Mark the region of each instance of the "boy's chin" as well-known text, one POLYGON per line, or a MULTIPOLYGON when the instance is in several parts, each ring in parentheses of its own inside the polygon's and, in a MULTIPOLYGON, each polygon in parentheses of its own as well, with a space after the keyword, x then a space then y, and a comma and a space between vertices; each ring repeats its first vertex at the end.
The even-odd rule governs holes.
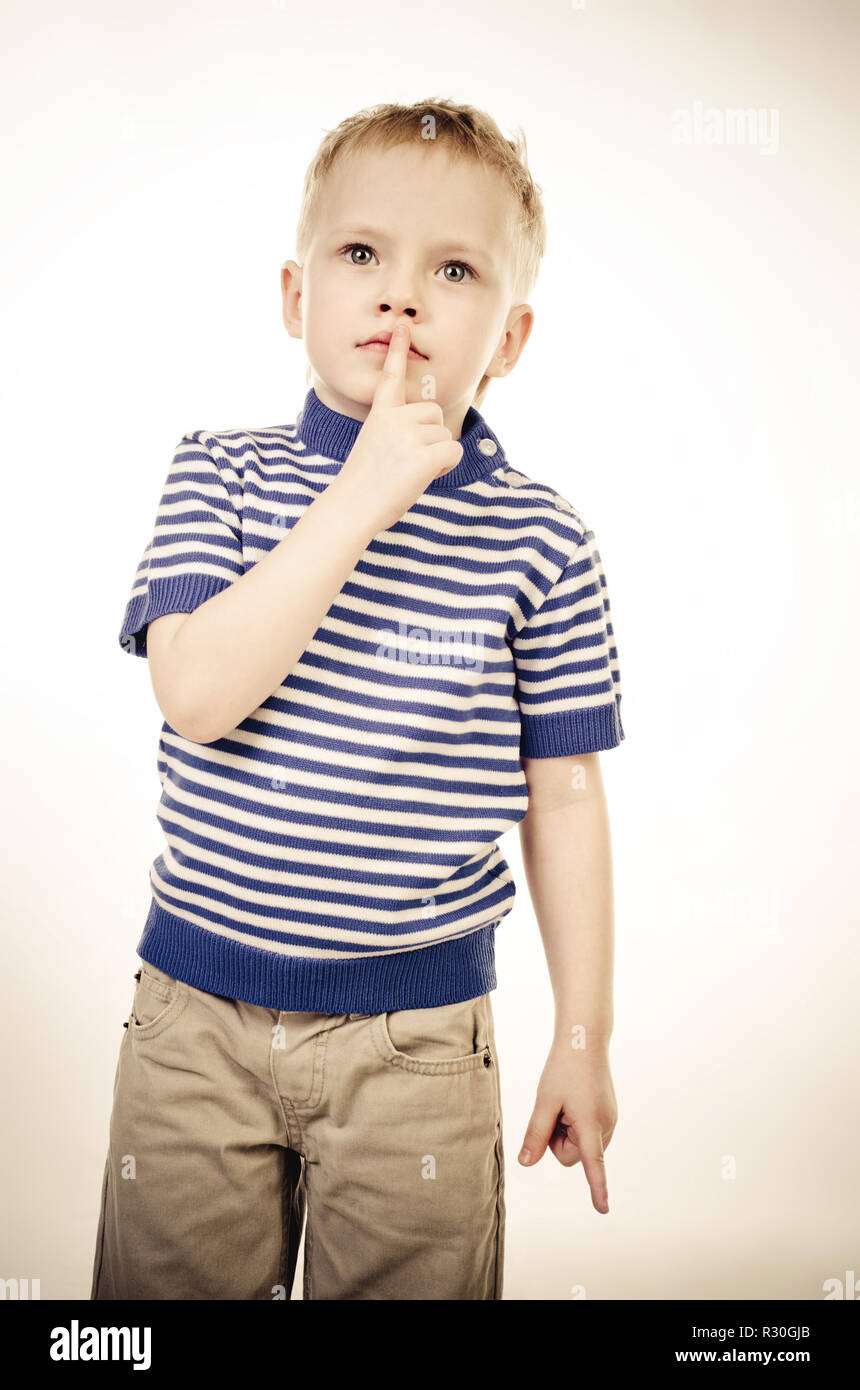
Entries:
MULTIPOLYGON (((382 377, 382 364, 386 360, 382 356, 376 364, 371 358, 369 366, 360 365, 342 374, 340 392, 358 403, 371 405, 382 377)), ((420 375, 412 379, 410 374, 404 382, 406 402, 413 402, 420 397, 420 375)))
MULTIPOLYGON (((333 408, 344 413, 351 413, 350 407, 362 408, 369 410, 373 403, 379 379, 379 374, 352 371, 329 379, 318 378, 315 388, 316 394, 333 408)), ((407 385, 405 401, 410 402, 414 394, 407 385)))

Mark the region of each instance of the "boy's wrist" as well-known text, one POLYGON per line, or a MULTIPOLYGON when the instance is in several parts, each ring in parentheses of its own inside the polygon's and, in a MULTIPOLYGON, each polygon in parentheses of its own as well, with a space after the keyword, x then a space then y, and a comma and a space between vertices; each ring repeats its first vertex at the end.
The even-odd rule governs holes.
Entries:
POLYGON ((379 525, 365 495, 361 495, 353 481, 338 474, 319 495, 314 505, 322 503, 321 512, 328 512, 336 524, 349 528, 353 535, 357 534, 364 539, 364 544, 368 546, 379 530, 379 525))
POLYGON ((358 486, 350 474, 344 475, 342 470, 331 482, 322 495, 328 502, 336 514, 349 522, 350 526, 358 529, 366 537, 368 545, 381 528, 372 506, 372 499, 368 498, 367 489, 358 486))
POLYGON ((612 1029, 611 1025, 607 1026, 591 1027, 584 1023, 569 1022, 566 1018, 562 1020, 557 1018, 555 1024, 552 1043, 553 1049, 562 1049, 566 1050, 597 1053, 607 1053, 610 1044, 612 1029))

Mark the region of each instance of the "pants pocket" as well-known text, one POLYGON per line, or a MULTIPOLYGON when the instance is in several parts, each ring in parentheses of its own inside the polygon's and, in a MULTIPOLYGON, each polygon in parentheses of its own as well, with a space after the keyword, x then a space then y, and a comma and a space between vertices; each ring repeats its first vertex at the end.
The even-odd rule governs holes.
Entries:
POLYGON ((188 1000, 188 990, 184 983, 146 961, 141 961, 132 1004, 130 1026, 137 1038, 154 1036, 165 1030, 183 1010, 188 1000))
POLYGON ((489 995, 482 995, 469 1000, 430 1008, 388 1011, 377 1015, 375 1021, 376 1037, 384 1055, 388 1060, 409 1070, 431 1074, 478 1069, 492 1064, 490 1049, 489 995))

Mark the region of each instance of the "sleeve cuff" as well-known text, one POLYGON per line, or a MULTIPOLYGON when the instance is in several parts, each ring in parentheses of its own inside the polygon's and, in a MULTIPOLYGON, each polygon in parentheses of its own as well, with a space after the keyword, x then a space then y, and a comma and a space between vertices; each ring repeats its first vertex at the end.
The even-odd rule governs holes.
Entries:
POLYGON ((581 755, 618 746, 625 737, 621 719, 620 707, 621 695, 616 695, 614 704, 544 715, 521 715, 521 732, 520 757, 535 758, 581 755))
POLYGON ((150 580, 146 590, 130 600, 127 606, 119 636, 120 646, 131 654, 146 657, 147 624, 171 612, 189 613, 233 582, 217 576, 201 574, 189 574, 183 576, 150 580))

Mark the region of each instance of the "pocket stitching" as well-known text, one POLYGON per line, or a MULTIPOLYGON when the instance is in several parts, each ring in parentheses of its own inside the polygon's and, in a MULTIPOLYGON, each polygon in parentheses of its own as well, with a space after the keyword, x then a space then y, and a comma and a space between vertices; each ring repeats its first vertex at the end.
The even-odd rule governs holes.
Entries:
POLYGON ((485 1056, 490 1055, 489 1044, 477 1052, 456 1058, 421 1059, 409 1056, 396 1048, 389 1034, 387 1022, 387 1013, 392 1011, 378 1012, 375 1018, 372 1034, 376 1047, 384 1061, 403 1070, 425 1075, 444 1074, 454 1074, 475 1070, 485 1066, 485 1056))
POLYGON ((146 973, 142 972, 138 984, 138 988, 145 984, 146 988, 159 999, 167 1003, 171 1002, 176 992, 175 987, 167 985, 146 973))
POLYGON ((151 990, 160 999, 165 1000, 161 990, 168 990, 168 997, 165 1001, 166 1006, 155 1018, 144 1024, 137 1022, 133 1001, 132 1011, 133 1023, 127 1031, 134 1036, 147 1038, 156 1036, 184 1010, 189 998, 187 988, 183 982, 177 979, 175 991, 161 982, 148 975, 141 974, 141 978, 138 982, 138 990, 145 977, 148 987, 156 986, 151 990))

